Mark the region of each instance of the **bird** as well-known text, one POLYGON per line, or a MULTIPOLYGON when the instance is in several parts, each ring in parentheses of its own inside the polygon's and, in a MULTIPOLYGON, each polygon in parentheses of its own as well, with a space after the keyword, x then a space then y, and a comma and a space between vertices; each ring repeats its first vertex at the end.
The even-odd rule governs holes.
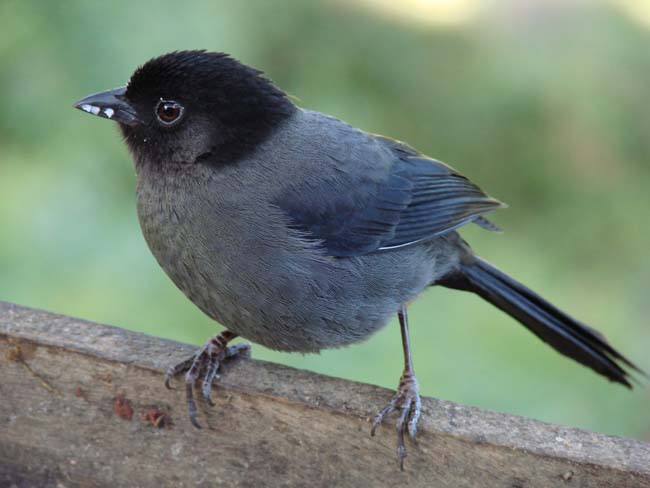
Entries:
POLYGON ((126 86, 90 95, 73 105, 80 110, 116 122, 135 163, 138 220, 149 249, 170 279, 202 311, 225 328, 191 357, 166 371, 165 384, 183 373, 189 419, 199 429, 195 396, 212 405, 211 390, 225 360, 246 354, 251 346, 247 342, 230 344, 237 337, 280 351, 311 353, 364 341, 398 315, 405 364, 394 396, 372 421, 372 436, 388 415, 397 415, 397 457, 403 470, 406 453, 405 438, 415 439, 422 406, 411 353, 407 306, 433 285, 472 292, 511 316, 552 348, 614 382, 632 388, 631 374, 644 372, 614 348, 601 333, 565 313, 476 254, 457 230, 472 223, 492 232, 500 229, 484 215, 506 206, 447 164, 429 157, 402 142, 360 130, 336 118, 297 106, 291 98, 260 71, 223 52, 189 50, 170 52, 149 60, 134 71, 126 86))

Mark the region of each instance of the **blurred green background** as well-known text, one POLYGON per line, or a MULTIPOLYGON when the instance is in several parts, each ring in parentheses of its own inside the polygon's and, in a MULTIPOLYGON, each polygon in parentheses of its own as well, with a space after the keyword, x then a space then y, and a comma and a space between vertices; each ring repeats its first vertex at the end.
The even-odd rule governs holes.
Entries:
MULTIPOLYGON (((202 343, 217 330, 168 280, 147 250, 134 213, 134 169, 115 126, 71 109, 74 101, 90 93, 124 84, 135 67, 155 55, 175 49, 200 48, 225 51, 259 68, 307 107, 334 115, 366 130, 395 137, 451 164, 511 207, 492 216, 507 232, 501 236, 473 227, 462 232, 480 254, 607 335, 616 346, 649 371, 650 207, 650 9, 645 1, 402 0, 257 1, 112 2, 3 0, 0 4, 0 190, 0 298, 196 344, 202 343)), ((443 289, 429 290, 411 309, 415 363, 423 394, 608 433, 650 439, 650 397, 647 387, 630 392, 559 356, 511 319, 471 295, 443 289)), ((403 365, 398 327, 394 323, 363 344, 310 356, 276 353, 256 346, 253 356, 394 389, 403 365)))

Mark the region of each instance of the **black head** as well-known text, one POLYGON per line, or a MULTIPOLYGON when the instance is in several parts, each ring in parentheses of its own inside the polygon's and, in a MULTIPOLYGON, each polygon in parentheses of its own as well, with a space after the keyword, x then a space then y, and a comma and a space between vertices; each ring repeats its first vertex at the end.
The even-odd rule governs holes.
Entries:
POLYGON ((135 71, 126 87, 89 96, 78 102, 74 106, 89 113, 117 121, 138 164, 189 164, 197 162, 219 164, 235 162, 265 139, 280 123, 291 115, 295 108, 283 92, 262 76, 260 71, 242 64, 226 54, 201 51, 182 51, 171 53, 152 59, 135 71))

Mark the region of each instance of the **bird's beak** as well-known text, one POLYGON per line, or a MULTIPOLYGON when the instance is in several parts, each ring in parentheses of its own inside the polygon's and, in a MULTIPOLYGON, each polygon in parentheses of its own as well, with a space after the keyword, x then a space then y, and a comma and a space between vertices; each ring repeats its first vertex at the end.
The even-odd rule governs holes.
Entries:
POLYGON ((126 87, 121 87, 115 89, 90 95, 75 103, 74 107, 83 111, 127 125, 132 126, 138 125, 143 122, 138 118, 135 108, 125 99, 126 87))

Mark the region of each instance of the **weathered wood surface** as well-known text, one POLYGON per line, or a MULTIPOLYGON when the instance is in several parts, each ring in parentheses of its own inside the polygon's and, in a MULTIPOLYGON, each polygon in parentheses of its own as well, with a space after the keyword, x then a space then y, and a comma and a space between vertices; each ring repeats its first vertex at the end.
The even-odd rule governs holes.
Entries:
POLYGON ((374 439, 369 436, 369 418, 390 399, 390 391, 263 362, 243 360, 232 365, 216 390, 216 408, 200 407, 204 430, 193 429, 186 417, 182 390, 167 391, 161 383, 164 368, 194 352, 191 346, 102 325, 0 302, 0 486, 37 487, 280 486, 330 487, 339 486, 514 487, 650 487, 650 443, 612 437, 425 398, 417 448, 411 444, 405 472, 399 471, 395 455, 395 432, 386 424, 374 439), (159 426, 154 425, 159 411, 167 413, 159 426))

